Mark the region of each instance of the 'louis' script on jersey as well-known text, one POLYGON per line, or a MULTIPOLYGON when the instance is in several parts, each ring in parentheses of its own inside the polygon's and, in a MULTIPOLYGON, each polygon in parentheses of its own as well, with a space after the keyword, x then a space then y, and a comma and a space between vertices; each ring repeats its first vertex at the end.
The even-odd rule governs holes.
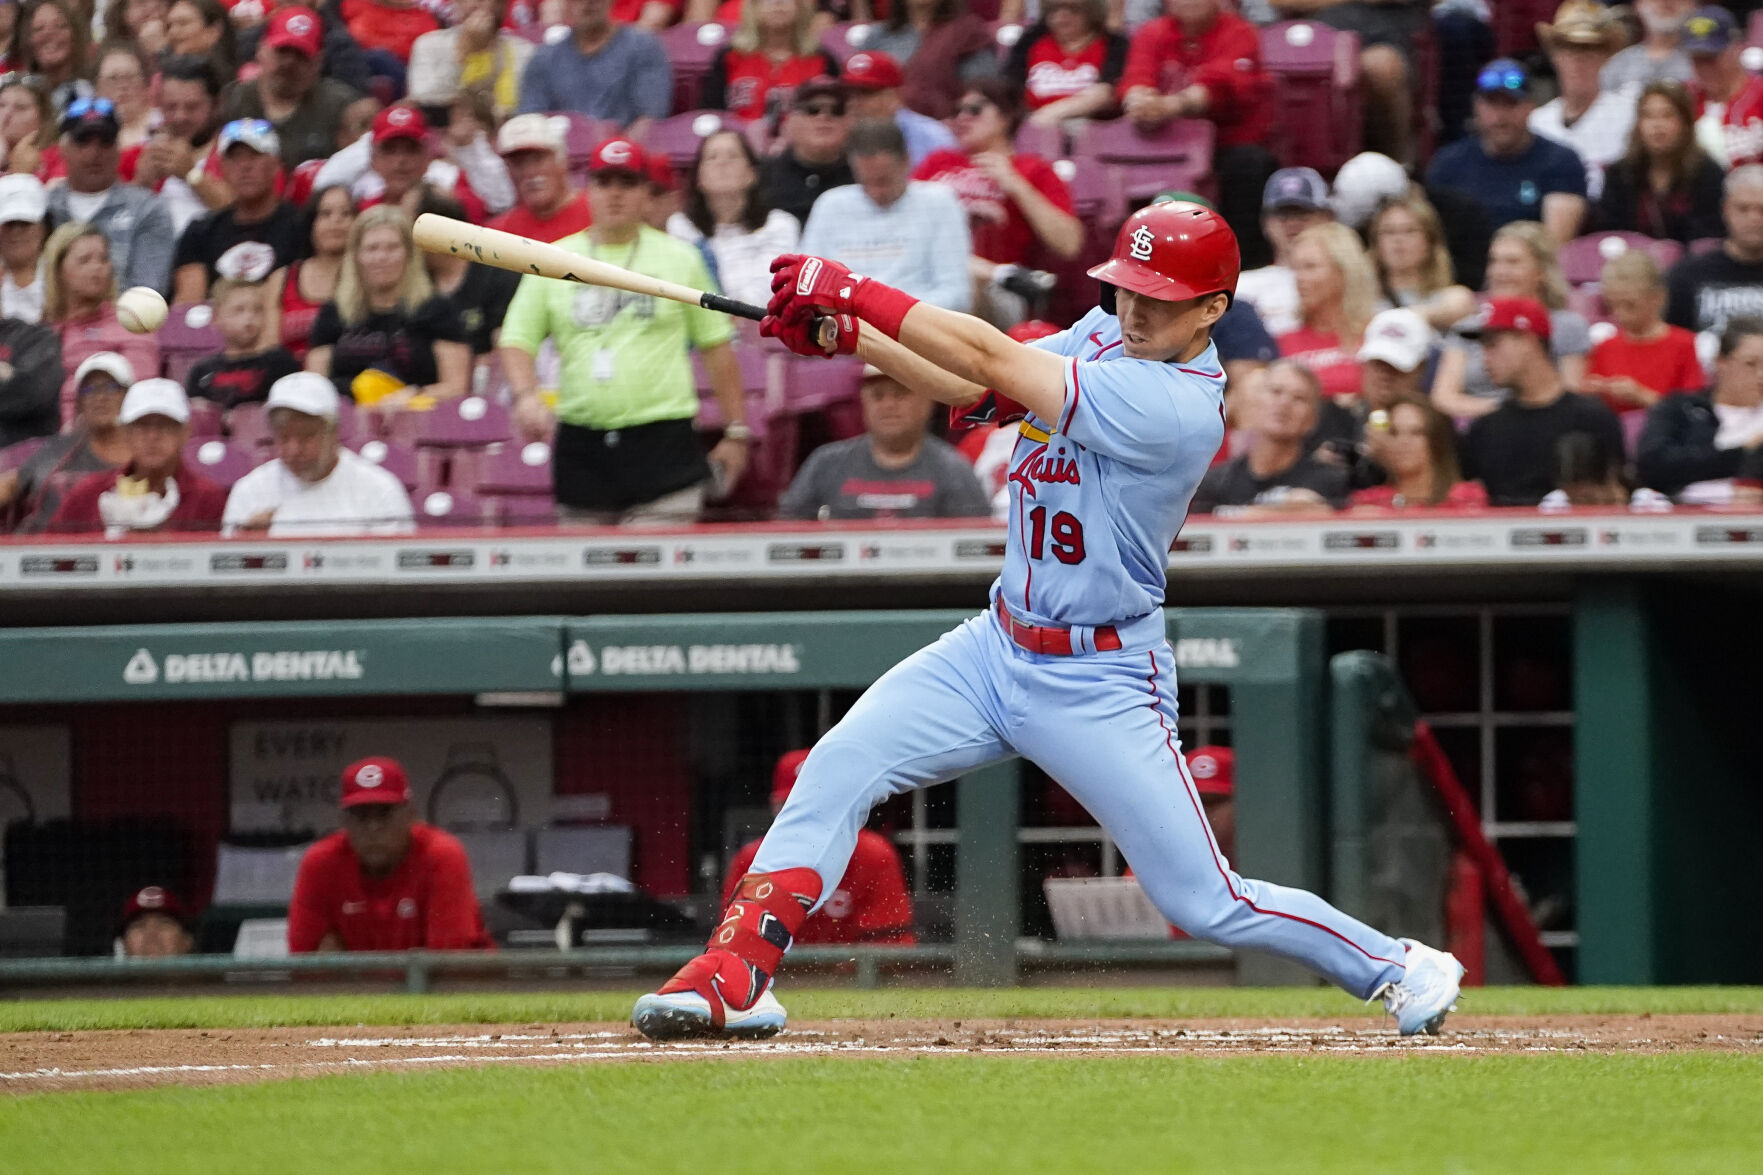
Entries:
POLYGON ((1064 456, 1062 450, 1049 457, 1047 453, 1047 446, 1043 444, 1031 450, 1009 474, 1009 482, 1021 485, 1026 496, 1038 496, 1033 482, 1076 485, 1081 484, 1080 466, 1075 459, 1064 456))

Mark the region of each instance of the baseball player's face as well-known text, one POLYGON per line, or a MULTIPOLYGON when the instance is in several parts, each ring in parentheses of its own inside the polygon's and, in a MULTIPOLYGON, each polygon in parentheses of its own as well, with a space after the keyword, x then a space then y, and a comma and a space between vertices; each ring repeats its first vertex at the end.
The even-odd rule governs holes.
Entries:
POLYGON ((408 850, 410 841, 411 819, 409 804, 361 804, 343 810, 343 827, 350 844, 366 871, 376 874, 387 873, 396 868, 408 850))
POLYGON ((1228 302, 1222 294, 1178 301, 1163 301, 1121 289, 1116 290, 1116 311, 1122 331, 1122 353, 1128 357, 1162 362, 1173 358, 1189 359, 1203 350, 1208 337, 1202 333, 1221 317, 1228 302))

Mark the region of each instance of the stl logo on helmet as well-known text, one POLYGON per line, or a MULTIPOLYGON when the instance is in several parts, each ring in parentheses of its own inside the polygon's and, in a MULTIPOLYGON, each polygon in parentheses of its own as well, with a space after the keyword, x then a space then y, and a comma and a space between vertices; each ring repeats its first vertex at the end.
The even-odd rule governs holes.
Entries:
POLYGON ((1151 259, 1156 235, 1146 226, 1141 225, 1131 235, 1130 255, 1134 260, 1147 261, 1151 259))

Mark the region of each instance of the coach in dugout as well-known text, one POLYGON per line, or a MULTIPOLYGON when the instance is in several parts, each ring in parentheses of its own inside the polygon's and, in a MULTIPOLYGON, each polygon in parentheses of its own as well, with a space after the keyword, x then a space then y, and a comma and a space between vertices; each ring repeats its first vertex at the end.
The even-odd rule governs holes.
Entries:
POLYGON ((466 851, 455 837, 414 817, 407 778, 400 764, 388 757, 373 757, 352 764, 342 772, 342 828, 312 845, 302 859, 290 903, 288 938, 290 952, 491 949, 475 894, 466 851))

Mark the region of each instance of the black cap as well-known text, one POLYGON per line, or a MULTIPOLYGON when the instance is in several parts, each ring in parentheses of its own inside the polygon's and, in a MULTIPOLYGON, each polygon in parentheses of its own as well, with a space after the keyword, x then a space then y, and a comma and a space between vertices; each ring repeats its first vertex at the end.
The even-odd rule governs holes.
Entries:
POLYGON ((95 136, 102 136, 114 141, 119 136, 120 125, 112 103, 104 99, 79 99, 70 104, 62 117, 59 130, 61 134, 72 136, 76 141, 95 136))

